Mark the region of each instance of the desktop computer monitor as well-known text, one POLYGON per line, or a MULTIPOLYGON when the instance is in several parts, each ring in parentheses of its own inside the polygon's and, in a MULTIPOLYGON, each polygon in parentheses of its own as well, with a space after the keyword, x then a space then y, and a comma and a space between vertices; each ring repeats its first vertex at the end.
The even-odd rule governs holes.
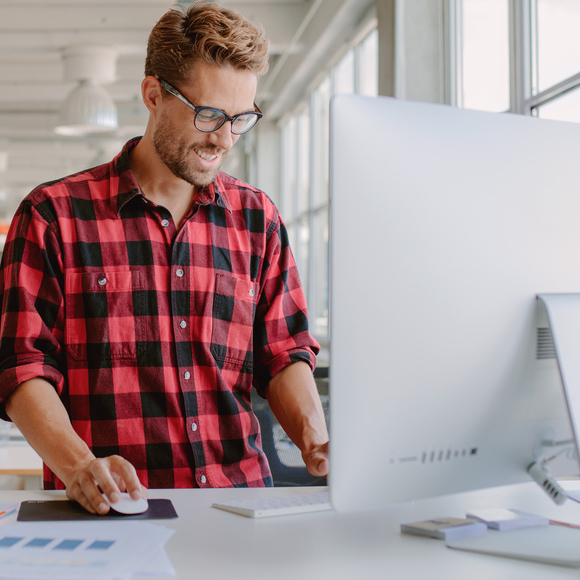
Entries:
MULTIPOLYGON (((332 501, 337 511, 364 510, 402 501, 531 480, 527 466, 548 456, 555 458, 549 465, 554 475, 576 475, 579 471, 570 403, 580 388, 580 381, 568 384, 568 399, 564 395, 550 323, 540 294, 580 293, 580 125, 514 115, 463 110, 447 106, 347 95, 334 98, 331 111, 330 470, 329 482, 332 501)), ((580 361, 580 318, 562 339, 580 361)))

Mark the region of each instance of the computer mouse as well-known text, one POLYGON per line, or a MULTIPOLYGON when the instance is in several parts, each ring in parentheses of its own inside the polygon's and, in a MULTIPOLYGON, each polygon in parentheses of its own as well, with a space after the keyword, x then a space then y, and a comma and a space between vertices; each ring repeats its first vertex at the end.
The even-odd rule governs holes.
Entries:
POLYGON ((118 502, 112 503, 106 495, 105 497, 110 507, 115 511, 121 514, 128 515, 144 513, 148 508, 148 503, 146 499, 142 498, 134 501, 127 492, 121 492, 121 498, 118 502))

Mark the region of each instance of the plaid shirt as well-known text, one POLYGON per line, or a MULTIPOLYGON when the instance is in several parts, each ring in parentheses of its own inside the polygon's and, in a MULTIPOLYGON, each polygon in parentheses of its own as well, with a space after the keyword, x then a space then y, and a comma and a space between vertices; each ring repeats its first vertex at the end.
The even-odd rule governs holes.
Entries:
MULTIPOLYGON (((271 486, 270 470, 261 448, 259 425, 251 409, 250 393, 253 384, 262 396, 270 379, 291 362, 307 361, 313 369, 318 345, 308 332, 305 301, 285 229, 275 206, 265 194, 221 172, 212 184, 200 192, 179 232, 168 210, 145 199, 129 167, 129 151, 138 141, 132 140, 112 162, 36 188, 22 203, 9 230, 2 265, 3 301, 0 344, 0 400, 5 400, 21 382, 40 376, 54 385, 70 416, 73 427, 97 457, 119 454, 134 464, 142 484, 149 488, 190 487, 271 486)), ((63 483, 45 466, 45 487, 63 489, 63 483)))

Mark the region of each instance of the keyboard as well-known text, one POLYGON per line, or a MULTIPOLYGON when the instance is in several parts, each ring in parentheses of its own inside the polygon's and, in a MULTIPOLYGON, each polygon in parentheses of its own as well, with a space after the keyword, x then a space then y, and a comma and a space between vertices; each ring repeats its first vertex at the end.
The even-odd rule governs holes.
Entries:
POLYGON ((218 503, 213 503, 212 507, 228 511, 251 518, 260 518, 332 510, 328 491, 320 492, 264 497, 241 500, 235 500, 218 503))

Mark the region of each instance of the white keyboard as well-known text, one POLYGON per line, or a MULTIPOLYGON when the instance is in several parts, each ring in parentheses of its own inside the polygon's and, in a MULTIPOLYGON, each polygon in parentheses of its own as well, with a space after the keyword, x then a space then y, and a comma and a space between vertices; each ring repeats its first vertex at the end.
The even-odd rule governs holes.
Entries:
POLYGON ((332 510, 328 491, 310 493, 286 495, 240 500, 235 500, 218 503, 213 503, 212 507, 228 511, 248 517, 259 518, 332 510))

